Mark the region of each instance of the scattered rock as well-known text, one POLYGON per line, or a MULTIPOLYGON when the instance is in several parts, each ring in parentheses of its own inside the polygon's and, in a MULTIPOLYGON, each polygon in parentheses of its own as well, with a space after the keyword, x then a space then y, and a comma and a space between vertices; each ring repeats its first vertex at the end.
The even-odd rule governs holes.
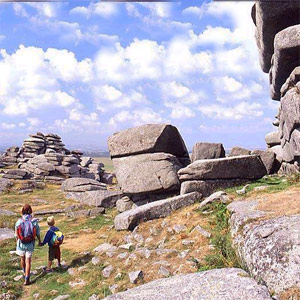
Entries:
POLYGON ((71 295, 66 294, 68 295, 61 295, 53 299, 54 300, 65 300, 71 297, 69 296, 71 295))
POLYGON ((202 235, 203 236, 207 238, 210 238, 211 237, 211 233, 210 233, 204 229, 199 225, 198 225, 190 232, 192 233, 196 231, 202 235))
POLYGON ((158 273, 158 274, 163 276, 165 277, 169 277, 170 275, 170 273, 168 269, 163 266, 160 266, 158 273))
POLYGON ((102 273, 103 277, 108 278, 109 278, 114 269, 112 265, 110 265, 106 267, 102 270, 102 273))
POLYGON ((15 234, 13 230, 8 228, 0 228, 0 241, 6 240, 7 239, 11 239, 15 237, 15 234))
POLYGON ((193 240, 185 239, 183 240, 182 241, 182 245, 187 246, 194 244, 196 242, 193 240))
POLYGON ((104 243, 100 245, 93 250, 98 253, 103 253, 112 249, 113 249, 114 246, 108 243, 104 243))
POLYGON ((93 257, 91 261, 93 265, 98 265, 100 262, 101 261, 99 257, 93 257))
POLYGON ((268 148, 278 145, 280 145, 281 141, 280 143, 280 136, 278 131, 273 131, 275 132, 272 132, 266 135, 265 138, 266 144, 270 147, 268 148))
POLYGON ((14 277, 14 281, 16 281, 16 282, 22 279, 23 277, 23 275, 16 275, 18 276, 14 277))
POLYGON ((11 180, 4 178, 0 178, 0 194, 2 193, 12 186, 13 186, 13 182, 11 180))
POLYGON ((238 190, 236 190, 236 192, 238 195, 242 195, 246 193, 246 190, 249 186, 249 184, 245 185, 242 189, 238 190))
POLYGON ((130 272, 128 273, 129 277, 130 283, 135 284, 140 280, 143 280, 144 276, 143 271, 139 270, 138 271, 130 272))

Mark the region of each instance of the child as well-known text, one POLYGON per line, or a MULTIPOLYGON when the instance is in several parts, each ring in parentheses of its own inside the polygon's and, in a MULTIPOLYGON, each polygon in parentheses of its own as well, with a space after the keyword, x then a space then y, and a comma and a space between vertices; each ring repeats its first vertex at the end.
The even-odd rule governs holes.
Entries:
POLYGON ((48 255, 49 255, 48 261, 48 265, 46 269, 46 272, 51 272, 54 270, 50 267, 52 266, 52 261, 55 259, 59 260, 58 261, 58 265, 60 268, 61 264, 61 256, 60 245, 62 242, 63 238, 63 236, 57 227, 54 226, 55 222, 54 218, 55 217, 51 216, 47 218, 47 223, 49 227, 49 230, 48 230, 44 239, 41 245, 43 246, 44 245, 48 243, 49 249, 48 255), (62 239, 61 237, 58 241, 57 235, 62 236, 62 239))

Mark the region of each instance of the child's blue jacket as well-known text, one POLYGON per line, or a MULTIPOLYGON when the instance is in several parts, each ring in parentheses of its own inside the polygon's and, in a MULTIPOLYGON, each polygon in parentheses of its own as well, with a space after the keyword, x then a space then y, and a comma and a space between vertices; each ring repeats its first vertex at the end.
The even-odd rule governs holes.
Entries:
POLYGON ((59 228, 55 227, 56 226, 51 226, 47 232, 42 243, 42 246, 48 243, 49 248, 50 247, 52 246, 51 241, 55 231, 59 231, 59 228))

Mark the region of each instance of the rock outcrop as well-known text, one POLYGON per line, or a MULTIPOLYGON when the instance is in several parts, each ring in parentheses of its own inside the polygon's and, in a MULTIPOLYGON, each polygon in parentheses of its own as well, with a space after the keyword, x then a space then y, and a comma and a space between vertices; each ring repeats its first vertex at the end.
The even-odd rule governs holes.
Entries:
POLYGON ((108 139, 108 145, 115 169, 117 180, 122 192, 129 196, 159 194, 170 192, 174 193, 179 192, 180 184, 177 173, 178 170, 190 163, 189 155, 183 140, 175 126, 162 124, 149 124, 117 132, 108 139))
POLYGON ((194 145, 192 152, 191 161, 193 162, 197 160, 206 159, 210 159, 221 158, 225 157, 225 151, 223 145, 220 143, 213 143, 199 142, 194 145))
POLYGON ((111 300, 130 300, 134 299, 145 300, 179 300, 202 299, 207 299, 222 300, 226 299, 261 300, 270 300, 272 299, 266 287, 257 283, 254 279, 250 278, 247 273, 243 270, 235 268, 226 268, 222 269, 218 269, 202 272, 177 276, 156 280, 124 292, 119 293, 110 296, 104 299, 111 300))
POLYGON ((228 156, 231 157, 236 156, 240 156, 249 155, 251 151, 247 149, 240 147, 233 147, 230 152, 228 156))
POLYGON ((267 144, 271 151, 279 154, 276 159, 282 164, 280 171, 282 173, 298 173, 300 170, 299 165, 300 143, 300 75, 300 21, 299 17, 300 13, 300 7, 298 1, 257 1, 252 10, 252 17, 256 27, 256 38, 260 56, 260 62, 264 72, 269 73, 270 89, 271 98, 280 101, 279 112, 273 125, 279 128, 276 131, 267 135, 266 140, 267 144))
POLYGON ((266 284, 270 292, 275 293, 281 299, 282 293, 292 290, 299 293, 300 287, 300 245, 299 241, 300 235, 300 215, 294 215, 273 217, 268 216, 268 212, 262 211, 258 209, 258 203, 255 199, 251 201, 239 201, 231 203, 228 207, 232 214, 230 221, 232 237, 234 245, 241 259, 248 269, 251 275, 257 280, 266 284))

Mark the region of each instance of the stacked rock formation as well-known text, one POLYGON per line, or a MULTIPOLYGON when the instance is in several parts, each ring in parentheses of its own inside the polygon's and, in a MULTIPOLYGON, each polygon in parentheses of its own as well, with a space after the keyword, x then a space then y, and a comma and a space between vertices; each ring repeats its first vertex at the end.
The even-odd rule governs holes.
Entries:
POLYGON ((117 180, 122 192, 126 195, 131 196, 137 196, 146 195, 150 197, 154 195, 165 194, 171 192, 178 192, 180 187, 180 182, 177 173, 178 170, 190 163, 189 155, 184 142, 176 127, 170 125, 160 124, 149 124, 133 128, 116 133, 108 139, 108 145, 115 169, 117 180))
POLYGON ((17 147, 13 146, 13 147, 8 148, 5 153, 1 156, 0 157, 0 167, 2 164, 2 167, 16 165, 17 163, 19 152, 19 147, 17 147))
POLYGON ((299 165, 300 147, 300 60, 300 7, 298 1, 257 1, 253 7, 252 12, 252 17, 256 27, 256 39, 259 50, 260 62, 263 71, 269 73, 271 98, 280 101, 279 112, 273 125, 280 128, 274 132, 266 136, 266 141, 270 150, 276 153, 278 161, 282 162, 280 172, 287 173, 295 173, 300 171, 299 165))

